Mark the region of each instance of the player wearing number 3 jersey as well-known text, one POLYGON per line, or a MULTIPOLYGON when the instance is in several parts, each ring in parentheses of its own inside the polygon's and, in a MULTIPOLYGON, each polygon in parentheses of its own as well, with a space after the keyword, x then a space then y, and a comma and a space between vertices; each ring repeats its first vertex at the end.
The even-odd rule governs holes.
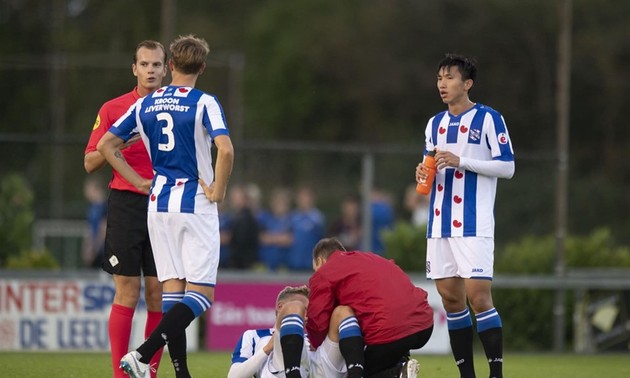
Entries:
POLYGON ((217 214, 217 204, 206 199, 198 184, 198 177, 209 183, 213 182, 212 158, 210 153, 212 140, 219 136, 227 136, 228 132, 221 106, 215 97, 194 88, 169 85, 159 89, 152 94, 136 102, 122 118, 116 122, 110 131, 123 139, 128 138, 135 132, 139 132, 150 156, 155 174, 149 200, 149 212, 172 212, 217 214))
POLYGON ((192 35, 177 38, 170 46, 171 56, 169 64, 173 80, 170 84, 137 101, 111 128, 99 143, 98 148, 108 161, 135 186, 149 193, 148 226, 156 263, 158 278, 163 284, 164 318, 144 344, 121 359, 121 367, 132 377, 148 377, 148 361, 167 342, 170 350, 176 348, 179 354, 176 377, 190 377, 186 364, 185 328, 196 318, 211 307, 216 283, 220 243, 217 203, 224 199, 233 162, 233 150, 222 109, 216 98, 194 88, 197 78, 205 70, 205 60, 209 50, 206 42, 192 35), (129 167, 117 147, 139 133, 150 157, 155 175, 152 181, 145 180, 129 167), (213 143, 217 148, 217 159, 213 171, 211 149, 213 143))

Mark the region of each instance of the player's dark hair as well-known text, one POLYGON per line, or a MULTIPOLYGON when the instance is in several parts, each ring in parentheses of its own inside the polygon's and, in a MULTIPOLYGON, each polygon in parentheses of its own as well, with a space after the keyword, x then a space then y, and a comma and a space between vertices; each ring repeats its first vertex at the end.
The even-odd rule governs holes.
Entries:
POLYGON ((316 245, 313 250, 313 260, 316 260, 321 257, 326 260, 333 252, 338 251, 346 251, 346 250, 342 243, 338 239, 334 238, 324 238, 319 241, 316 245))
POLYGON ((141 42, 137 45, 137 46, 133 56, 133 63, 136 64, 137 62, 137 53, 139 49, 143 47, 152 50, 160 49, 163 53, 163 63, 166 64, 167 56, 167 54, 165 48, 160 42, 152 40, 145 40, 141 42))
POLYGON ((439 62, 437 70, 438 74, 442 68, 458 67, 459 71, 461 74, 464 81, 469 79, 475 81, 477 74, 477 63, 474 58, 456 54, 451 53, 447 53, 443 59, 439 62))

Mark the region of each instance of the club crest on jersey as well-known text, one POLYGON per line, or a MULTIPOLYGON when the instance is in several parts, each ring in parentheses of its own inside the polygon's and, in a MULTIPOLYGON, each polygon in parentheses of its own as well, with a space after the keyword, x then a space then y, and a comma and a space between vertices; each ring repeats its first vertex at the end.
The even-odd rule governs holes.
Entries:
POLYGON ((481 131, 478 129, 470 129, 469 135, 469 139, 472 141, 479 141, 481 131))
POLYGON ((508 138, 506 133, 499 133, 497 137, 498 139, 499 144, 507 144, 508 142, 508 138))

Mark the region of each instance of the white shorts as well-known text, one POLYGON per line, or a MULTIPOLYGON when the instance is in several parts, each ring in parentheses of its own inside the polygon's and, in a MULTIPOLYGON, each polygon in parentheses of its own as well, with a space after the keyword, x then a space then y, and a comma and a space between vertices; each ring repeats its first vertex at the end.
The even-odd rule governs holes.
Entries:
MULTIPOLYGON (((268 357, 264 367, 260 375, 263 378, 285 378, 286 376, 284 372, 284 361, 280 339, 280 331, 275 331, 272 336, 273 338, 273 348, 270 355, 268 357)), ((311 377, 308 374, 310 367, 310 362, 309 347, 305 340, 301 357, 300 374, 302 378, 311 377)))
POLYGON ((434 279, 438 279, 455 277, 466 278, 492 279, 493 275, 494 249, 494 242, 493 238, 485 237, 458 237, 454 238, 431 238, 427 239, 427 249, 426 270, 427 278, 434 279))
MULTIPOLYGON (((301 376, 304 378, 344 378, 347 376, 346 370, 345 361, 339 349, 339 344, 332 341, 327 337, 317 350, 311 351, 306 339, 303 349, 301 363, 301 376)), ((276 331, 273 336, 273 349, 266 362, 261 374, 261 378, 284 378, 285 376, 282 368, 284 365, 279 333, 276 331)))
POLYGON ((203 285, 216 285, 220 243, 219 234, 219 223, 217 214, 203 214, 152 212, 148 212, 148 229, 156 265, 158 280, 162 282, 171 279, 184 279, 188 282, 203 285))
POLYGON ((343 378, 347 376, 347 371, 344 359, 339 349, 339 344, 332 341, 327 337, 315 352, 311 352, 310 372, 309 377, 343 378))

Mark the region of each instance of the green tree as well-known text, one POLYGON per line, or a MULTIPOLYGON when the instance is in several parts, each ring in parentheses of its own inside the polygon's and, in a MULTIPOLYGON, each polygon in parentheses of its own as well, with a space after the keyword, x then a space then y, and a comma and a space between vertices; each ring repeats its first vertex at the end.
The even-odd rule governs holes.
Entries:
MULTIPOLYGON (((514 179, 500 185, 497 206, 497 242, 511 241, 525 234, 544 234, 553 227, 555 151, 555 98, 558 18, 557 2, 537 0, 418 1, 312 0, 293 1, 275 0, 189 0, 177 3, 177 11, 172 14, 178 34, 195 33, 206 38, 214 51, 199 85, 221 98, 232 131, 234 83, 227 57, 231 51, 245 52, 243 140, 360 142, 372 145, 387 142, 421 146, 426 120, 444 107, 435 92, 435 65, 445 52, 452 51, 476 55, 481 70, 471 98, 499 109, 506 119, 516 151, 517 169, 514 179)), ((63 217, 81 217, 84 204, 81 191, 83 150, 99 105, 131 88, 130 53, 141 38, 161 39, 160 4, 114 0, 69 1, 55 0, 3 2, 0 8, 0 75, 4 88, 0 95, 1 175, 20 169, 33 184, 37 200, 34 207, 37 216, 48 216, 54 200, 51 182, 63 181, 63 217), (51 151, 51 144, 64 147, 64 152, 51 151), (52 67, 62 67, 56 77, 52 67)), ((625 127, 625 94, 630 88, 626 22, 630 17, 630 2, 607 0, 573 0, 572 76, 569 229, 579 235, 600 227, 609 227, 615 236, 629 243, 628 159, 624 158, 630 144, 630 133, 625 127)), ((322 158, 317 162, 308 154, 283 155, 271 161, 248 159, 242 154, 244 176, 265 186, 274 184, 279 174, 288 185, 305 178, 327 182, 357 183, 359 170, 347 155, 322 158)), ((380 159, 376 178, 400 193, 415 159, 380 159)), ((331 185, 322 191, 338 190, 331 185)))
POLYGON ((384 231, 382 236, 385 247, 385 253, 386 257, 394 260, 401 268, 407 272, 419 272, 424 273, 426 269, 426 226, 422 227, 418 227, 406 222, 401 221, 396 223, 393 229, 384 231))
POLYGON ((25 178, 21 175, 13 173, 3 177, 0 183, 0 247, 0 266, 4 266, 9 257, 17 255, 21 252, 30 248, 31 244, 31 234, 34 217, 32 208, 33 202, 33 194, 25 178))
MULTIPOLYGON (((505 334, 509 336, 508 347, 513 350, 538 350, 551 348, 553 332, 551 318, 554 299, 553 290, 533 289, 495 289, 494 300, 504 319, 505 334)), ((630 249, 626 246, 620 245, 608 229, 596 229, 587 236, 572 235, 567 238, 566 247, 566 261, 567 269, 600 268, 630 268, 630 249)), ((516 242, 510 243, 502 249, 497 251, 495 261, 495 272, 499 275, 552 275, 554 270, 555 240, 553 234, 541 237, 527 236, 516 242)), ((573 335, 572 318, 572 303, 567 301, 567 335, 573 335)))

